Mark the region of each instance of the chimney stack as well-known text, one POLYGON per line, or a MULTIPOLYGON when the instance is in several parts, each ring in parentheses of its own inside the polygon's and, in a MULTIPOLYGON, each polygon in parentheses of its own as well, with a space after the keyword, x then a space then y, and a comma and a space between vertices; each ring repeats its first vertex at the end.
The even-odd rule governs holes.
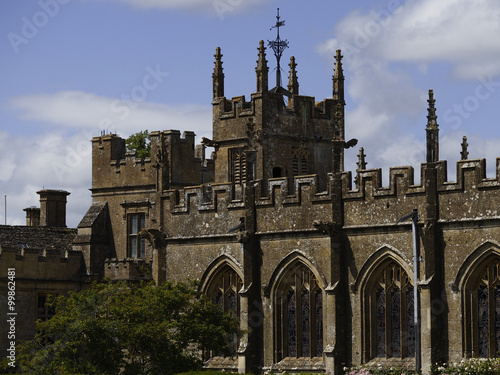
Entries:
POLYGON ((24 210, 26 213, 26 226, 39 226, 40 224, 40 208, 33 206, 31 207, 25 208, 24 210))
POLYGON ((61 190, 44 189, 37 192, 40 196, 40 226, 66 227, 66 204, 67 200, 66 197, 71 193, 61 190))

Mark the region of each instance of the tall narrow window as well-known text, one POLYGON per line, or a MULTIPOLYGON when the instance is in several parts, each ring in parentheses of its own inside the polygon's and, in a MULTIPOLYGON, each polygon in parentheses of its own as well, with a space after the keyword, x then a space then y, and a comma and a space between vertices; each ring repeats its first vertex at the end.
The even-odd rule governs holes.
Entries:
MULTIPOLYGON (((240 299, 238 293, 242 286, 242 280, 235 270, 230 267, 231 266, 226 265, 218 272, 211 282, 207 292, 208 295, 212 300, 223 312, 228 313, 235 317, 240 317, 240 299)), ((239 339, 236 334, 228 338, 230 340, 233 351, 237 350, 239 343, 239 339)), ((205 357, 208 358, 217 355, 216 353, 205 353, 205 357)))
POLYGON ((306 149, 296 149, 292 154, 292 173, 294 176, 301 175, 305 175, 309 173, 309 167, 310 151, 306 149))
POLYGON ((139 238, 139 232, 145 228, 145 214, 130 214, 128 217, 128 244, 129 256, 133 258, 141 258, 145 257, 145 238, 139 238))
POLYGON ((313 273, 304 265, 301 263, 295 265, 294 270, 285 277, 279 288, 276 309, 278 321, 278 328, 276 333, 279 338, 278 343, 279 359, 286 357, 319 357, 323 355, 323 300, 322 291, 313 273))
POLYGON ((369 296, 370 302, 372 309, 371 333, 373 337, 371 341, 371 357, 394 358, 414 357, 415 353, 415 335, 413 305, 414 307, 413 287, 406 273, 401 266, 394 262, 389 262, 378 274, 376 282, 369 296))
POLYGON ((500 260, 489 261, 486 266, 481 269, 472 300, 477 302, 475 309, 477 313, 475 325, 475 351, 479 357, 500 357, 500 274, 500 260))
POLYGON ((238 149, 236 150, 231 150, 230 156, 231 160, 231 181, 236 184, 240 184, 246 182, 247 178, 247 157, 245 151, 238 149))

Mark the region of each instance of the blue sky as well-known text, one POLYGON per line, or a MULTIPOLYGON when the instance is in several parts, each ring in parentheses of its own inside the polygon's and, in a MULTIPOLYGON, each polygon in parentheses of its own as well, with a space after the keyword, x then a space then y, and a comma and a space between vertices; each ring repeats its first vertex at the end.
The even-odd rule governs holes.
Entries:
MULTIPOLYGON (((250 95, 255 89, 255 68, 259 40, 273 40, 276 32, 269 28, 275 23, 276 7, 286 23, 280 35, 290 43, 282 58, 283 79, 286 84, 289 57, 295 55, 301 93, 321 100, 332 95, 333 54, 338 47, 343 51, 347 96, 346 134, 359 140, 358 146, 364 147, 369 168, 382 168, 385 181, 390 166, 413 165, 419 184, 419 165, 425 158, 425 127, 428 89, 434 90, 440 128, 441 158, 449 161, 449 179, 455 179, 455 162, 459 159, 462 136, 468 136, 470 158, 487 158, 489 178, 495 175, 495 158, 499 156, 500 126, 500 3, 495 0, 385 0, 381 1, 277 0, 4 0, 0 3, 0 195, 7 195, 7 223, 24 224, 24 208, 38 204, 37 189, 48 188, 68 190, 68 225, 75 227, 91 203, 90 139, 104 130, 116 132, 123 137, 138 131, 174 129, 195 131, 198 139, 211 134, 211 77, 216 46, 222 49, 226 96, 250 95)), ((354 170, 357 151, 350 150, 346 156, 346 170, 354 170)), ((275 60, 268 49, 267 58, 271 69, 275 69, 275 60)))

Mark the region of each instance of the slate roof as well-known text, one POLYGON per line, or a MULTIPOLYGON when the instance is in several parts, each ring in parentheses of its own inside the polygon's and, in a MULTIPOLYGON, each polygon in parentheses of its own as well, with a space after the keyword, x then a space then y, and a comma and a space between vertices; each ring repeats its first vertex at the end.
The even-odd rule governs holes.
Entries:
POLYGON ((42 249, 53 250, 58 250, 62 252, 67 250, 71 250, 71 244, 77 233, 76 229, 71 228, 53 227, 18 226, 17 226, 0 225, 0 247, 7 248, 26 248, 44 250, 42 249))

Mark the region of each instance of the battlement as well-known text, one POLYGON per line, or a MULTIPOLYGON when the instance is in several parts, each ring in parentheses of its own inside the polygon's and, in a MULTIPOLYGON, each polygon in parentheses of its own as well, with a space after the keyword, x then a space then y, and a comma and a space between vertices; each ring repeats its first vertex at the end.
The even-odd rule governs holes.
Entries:
POLYGON ((20 279, 68 280, 76 280, 80 279, 84 269, 83 260, 83 254, 79 251, 54 249, 48 248, 23 248, 12 246, 0 246, 0 271, 3 275, 7 275, 7 268, 16 268, 16 277, 20 279))
MULTIPOLYGON (((173 214, 180 214, 193 213, 193 211, 204 212, 237 209, 245 208, 245 189, 241 184, 221 183, 219 184, 208 184, 167 191, 163 195, 169 201, 168 210, 173 214)), ((260 206, 291 205, 300 205, 304 200, 317 203, 331 200, 331 183, 329 183, 327 191, 319 191, 317 174, 309 176, 297 176, 290 181, 286 178, 275 178, 268 181, 264 189, 262 180, 252 181, 255 192, 255 205, 260 206)))
MULTIPOLYGON (((446 162, 422 163, 422 181, 415 184, 413 167, 409 166, 389 168, 389 186, 382 186, 382 169, 358 170, 356 174, 356 184, 352 186, 352 172, 343 172, 341 178, 345 227, 371 226, 375 223, 379 225, 394 225, 400 217, 416 208, 422 213, 426 212, 429 193, 438 200, 438 217, 444 222, 461 220, 500 219, 500 193, 500 172, 495 179, 485 177, 486 162, 482 160, 466 160, 457 162, 457 182, 447 182, 446 177, 446 162), (432 174, 434 182, 428 180, 432 174)), ((268 181, 257 180, 252 182, 252 187, 244 188, 239 184, 222 183, 188 187, 180 190, 172 190, 164 193, 166 214, 171 216, 166 220, 171 223, 169 235, 175 237, 191 237, 193 232, 201 236, 215 236, 226 232, 220 225, 221 222, 235 223, 245 215, 245 210, 255 206, 257 218, 257 230, 262 233, 284 230, 290 230, 290 222, 294 223, 294 230, 314 230, 313 224, 314 220, 331 221, 333 181, 332 175, 328 173, 326 189, 320 189, 318 182, 320 175, 297 176, 293 178, 273 178, 268 181), (179 220, 178 225, 172 224, 179 220)), ((499 169, 500 159, 497 159, 497 172, 499 169)))
POLYGON ((343 114, 343 107, 338 107, 339 102, 328 98, 317 103, 314 96, 293 95, 287 107, 283 101, 283 94, 267 92, 263 94, 252 93, 250 102, 245 101, 245 96, 237 96, 229 100, 224 97, 220 98, 213 102, 214 140, 218 142, 248 137, 249 130, 263 130, 269 135, 286 133, 292 135, 298 135, 312 137, 314 133, 321 134, 322 138, 329 139, 333 138, 334 123, 337 119, 338 113, 343 114), (274 118, 268 114, 272 113, 281 118, 281 123, 277 127, 275 121, 269 121, 264 118, 264 112, 268 113, 265 117, 274 118), (306 130, 309 134, 302 134, 306 130))
POLYGON ((137 157, 137 153, 133 151, 126 151, 125 140, 113 134, 92 138, 92 145, 92 187, 93 191, 116 188, 116 187, 129 188, 134 187, 147 190, 156 189, 161 190, 172 187, 179 187, 201 183, 203 179, 212 176, 213 162, 204 158, 204 153, 197 152, 195 146, 195 134, 189 131, 183 132, 182 138, 179 130, 169 130, 165 131, 154 131, 150 134, 151 138, 151 156, 141 159, 137 157))
POLYGON ((496 178, 486 178, 486 159, 462 160, 457 162, 457 181, 447 181, 447 161, 442 161, 422 164, 420 184, 415 184, 413 167, 390 168, 389 175, 389 187, 382 186, 382 169, 357 170, 354 188, 351 182, 352 172, 344 172, 342 176, 342 187, 345 210, 345 220, 347 226, 357 226, 370 225, 376 216, 380 225, 387 224, 394 224, 405 212, 417 209, 421 212, 425 212, 426 204, 426 195, 435 195, 437 200, 438 217, 444 222, 496 219, 500 219, 500 209, 496 208, 500 205, 500 158, 496 158, 496 178), (383 217, 378 213, 384 211, 383 217))
POLYGON ((133 258, 123 258, 121 259, 113 258, 105 260, 105 277, 114 280, 125 280, 129 281, 150 280, 152 272, 152 261, 148 260, 133 258))
MULTIPOLYGON (((391 167, 389 171, 389 186, 382 186, 382 169, 372 169, 360 170, 356 171, 355 188, 352 184, 352 172, 344 172, 342 178, 343 195, 344 199, 356 199, 370 197, 384 197, 400 195, 407 195, 425 193, 424 180, 417 186, 414 181, 414 169, 410 166, 404 166, 402 167, 391 167)), ((456 181, 448 181, 447 170, 447 161, 441 161, 434 163, 433 167, 436 169, 437 189, 440 192, 462 192, 474 189, 478 190, 500 188, 500 158, 496 158, 496 177, 492 178, 486 178, 486 159, 461 160, 456 163, 457 175, 456 181)), ((431 166, 426 163, 422 163, 421 170, 421 175, 423 179, 425 169, 431 166)))

